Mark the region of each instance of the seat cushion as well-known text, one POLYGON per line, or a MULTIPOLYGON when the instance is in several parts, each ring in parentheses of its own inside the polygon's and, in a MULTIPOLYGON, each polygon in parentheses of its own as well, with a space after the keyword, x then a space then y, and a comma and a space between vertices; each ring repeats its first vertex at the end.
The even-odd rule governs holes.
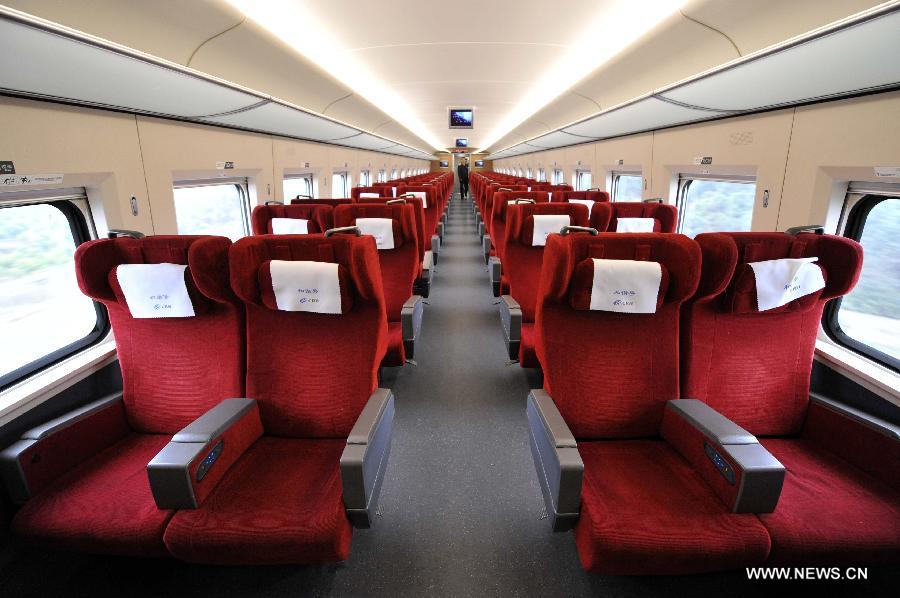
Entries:
POLYGON ((540 364, 535 349, 535 327, 533 323, 523 323, 521 329, 521 338, 519 356, 520 366, 524 368, 539 368, 540 364))
POLYGON ((619 575, 663 575, 696 573, 731 569, 760 564, 767 558, 770 544, 768 533, 754 514, 733 514, 682 457, 664 442, 653 440, 579 442, 578 447, 584 463, 581 515, 575 529, 576 542, 583 567, 588 570, 619 575))
POLYGON ((784 485, 775 513, 759 515, 772 537, 771 562, 838 565, 900 560, 900 493, 833 454, 806 440, 767 439, 761 442, 787 468, 784 485))
POLYGON ((263 436, 235 463, 199 509, 177 511, 165 531, 165 544, 175 557, 192 562, 232 565, 243 564, 310 564, 345 560, 349 553, 352 530, 343 508, 339 461, 346 441, 329 439, 315 440, 280 438, 263 436))
POLYGON ((405 349, 403 343, 401 322, 388 322, 388 345, 387 352, 381 363, 381 367, 403 366, 405 363, 405 349))
POLYGON ((163 534, 173 511, 158 509, 153 499, 146 472, 146 464, 169 442, 170 436, 132 433, 71 470, 41 493, 29 500, 17 513, 11 526, 14 532, 32 542, 52 548, 95 553, 136 556, 164 556, 168 554, 163 542, 163 534))

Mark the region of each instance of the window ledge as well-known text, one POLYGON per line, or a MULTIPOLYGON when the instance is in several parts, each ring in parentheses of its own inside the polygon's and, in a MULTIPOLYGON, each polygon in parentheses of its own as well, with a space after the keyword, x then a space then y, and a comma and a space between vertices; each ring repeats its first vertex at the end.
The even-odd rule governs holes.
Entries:
POLYGON ((30 377, 18 384, 0 392, 0 427, 5 424, 56 395, 116 360, 116 346, 111 334, 101 342, 69 358, 30 377))
POLYGON ((848 377, 850 379, 894 404, 900 406, 900 375, 854 352, 823 339, 819 338, 816 342, 815 359, 848 377))

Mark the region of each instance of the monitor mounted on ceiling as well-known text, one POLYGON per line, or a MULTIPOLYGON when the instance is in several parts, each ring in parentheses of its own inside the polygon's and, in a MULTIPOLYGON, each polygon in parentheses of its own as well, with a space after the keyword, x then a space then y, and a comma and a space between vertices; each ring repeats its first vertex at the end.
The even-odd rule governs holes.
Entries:
POLYGON ((449 166, 449 161, 445 161, 444 160, 440 161, 440 167, 443 168, 448 168, 449 166))
POLYGON ((476 168, 480 168, 484 167, 484 160, 476 160, 475 162, 475 166, 476 168))
POLYGON ((474 112, 472 108, 449 108, 449 129, 472 129, 474 125, 474 112))
POLYGON ((455 146, 458 148, 467 148, 468 146, 468 139, 466 138, 456 138, 455 142, 455 146))

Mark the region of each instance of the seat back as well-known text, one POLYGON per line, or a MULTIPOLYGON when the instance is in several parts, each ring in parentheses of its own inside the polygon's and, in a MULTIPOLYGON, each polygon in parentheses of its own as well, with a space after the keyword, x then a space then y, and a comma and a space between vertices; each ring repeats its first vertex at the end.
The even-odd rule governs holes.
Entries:
MULTIPOLYGON (((564 225, 587 226, 588 220, 588 212, 586 206, 575 204, 553 203, 538 203, 534 204, 509 204, 506 208, 506 233, 503 258, 503 269, 510 286, 510 294, 521 306, 523 322, 535 322, 535 304, 540 278, 546 240, 542 237, 544 216, 560 216, 569 219, 564 225)), ((557 227, 555 223, 553 232, 558 233, 562 226, 557 227)))
POLYGON ((419 253, 419 264, 423 262, 426 249, 425 234, 425 216, 424 203, 418 197, 408 196, 401 198, 394 198, 386 196, 379 198, 362 198, 358 203, 365 204, 381 204, 381 205, 398 203, 400 204, 404 203, 412 206, 415 220, 416 240, 419 253))
POLYGON ((551 185, 543 190, 550 192, 551 201, 555 201, 557 199, 559 192, 570 192, 574 190, 572 186, 567 184, 563 184, 559 185, 551 185))
POLYGON ((487 189, 484 197, 483 212, 485 224, 485 229, 488 233, 493 235, 492 231, 493 207, 496 199, 495 194, 500 193, 513 192, 527 194, 527 186, 523 185, 509 185, 493 183, 487 189))
POLYGON ((666 401, 678 398, 679 313, 682 302, 694 293, 699 279, 701 250, 693 240, 678 234, 599 234, 574 233, 548 236, 536 306, 535 341, 537 355, 543 367, 545 389, 549 392, 577 439, 646 437, 658 434, 666 401), (637 271, 657 273, 658 292, 639 287, 637 271), (590 308, 633 309, 644 302, 655 308, 655 313, 623 313, 590 308), (615 268, 627 269, 616 277, 608 271, 615 268), (593 280, 595 265, 599 265, 597 280, 593 280))
POLYGON ((184 236, 153 236, 140 239, 124 237, 92 241, 79 246, 74 256, 78 284, 84 294, 102 303, 107 309, 114 334, 123 381, 123 399, 129 424, 138 432, 174 434, 225 398, 244 396, 245 341, 243 307, 231 291, 228 275, 228 252, 231 242, 225 237, 184 236), (180 317, 161 317, 156 315, 173 309, 180 311, 180 317), (172 280, 172 265, 188 266, 172 280), (133 269, 130 265, 161 265, 157 268, 133 269))
MULTIPOLYGON (((592 209, 590 226, 601 232, 618 232, 622 229, 634 226, 652 228, 652 232, 672 233, 676 231, 677 219, 677 209, 674 205, 645 202, 612 202, 607 204, 610 209, 609 213, 601 211, 595 215, 592 209), (628 219, 621 223, 619 219, 628 219)), ((623 232, 638 232, 625 230, 623 232)), ((641 230, 640 232, 651 232, 641 230)))
POLYGON ((381 270, 388 322, 400 321, 400 315, 403 304, 412 294, 413 284, 418 275, 420 264, 414 205, 403 203, 401 204, 356 204, 340 206, 334 210, 335 227, 359 226, 363 228, 363 235, 368 233, 359 219, 382 219, 391 223, 390 242, 385 238, 379 246, 378 256, 381 270))
POLYGON ((333 207, 323 204, 306 204, 276 205, 259 205, 254 208, 251 215, 252 234, 256 235, 267 234, 273 234, 280 231, 277 220, 273 229, 273 219, 295 219, 306 221, 307 234, 321 233, 333 227, 332 220, 333 207))
POLYGON ((703 256, 702 276, 696 296, 685 304, 682 316, 682 396, 702 400, 752 433, 759 435, 790 435, 800 432, 808 406, 810 378, 815 345, 824 306, 830 300, 850 292, 858 280, 863 258, 861 245, 851 240, 830 235, 771 233, 705 233, 695 237, 703 256), (776 259, 816 257, 825 282, 824 288, 774 308, 759 312, 756 279, 750 263, 776 259))
POLYGON ((316 199, 300 198, 298 199, 293 199, 290 201, 290 205, 310 205, 308 204, 326 205, 332 207, 339 205, 347 204, 352 202, 352 199, 348 198, 320 198, 316 199))
POLYGON ((547 192, 538 192, 516 191, 508 192, 494 192, 492 209, 489 216, 490 226, 488 230, 491 236, 491 242, 501 260, 503 260, 506 240, 506 231, 508 207, 518 200, 525 200, 536 203, 549 203, 549 198, 547 192))
MULTIPOLYGON (((380 184, 379 186, 363 186, 353 187, 351 190, 351 198, 353 202, 358 202, 363 194, 371 195, 372 194, 376 194, 380 197, 385 197, 392 194, 391 189, 380 184)), ((368 199, 367 197, 362 199, 368 199)))
POLYGON ((425 193, 424 217, 425 239, 425 250, 432 250, 432 236, 436 234, 437 230, 437 226, 442 212, 439 199, 439 191, 437 187, 432 185, 414 185, 402 184, 398 187, 397 194, 397 198, 409 193, 425 193))
POLYGON ((377 383, 377 370, 387 350, 387 325, 380 269, 375 241, 371 236, 336 235, 327 238, 322 235, 267 235, 243 238, 234 244, 230 252, 232 288, 246 307, 247 345, 246 396, 258 400, 263 425, 267 434, 285 437, 323 438, 345 438, 377 383), (280 273, 295 266, 302 268, 321 268, 323 263, 336 265, 327 271, 335 276, 322 281, 296 280, 280 273), (339 313, 321 313, 287 310, 309 308, 316 304, 333 306, 336 294, 339 313), (276 283, 283 290, 279 295, 273 290, 276 283))

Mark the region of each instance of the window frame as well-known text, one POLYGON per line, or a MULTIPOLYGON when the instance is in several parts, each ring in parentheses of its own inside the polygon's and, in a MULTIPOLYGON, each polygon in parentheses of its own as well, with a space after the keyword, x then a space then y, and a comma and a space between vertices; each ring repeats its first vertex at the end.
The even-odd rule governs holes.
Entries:
MULTIPOLYGON (((900 359, 895 358, 846 334, 841 327, 839 321, 839 313, 843 300, 843 296, 834 299, 827 304, 823 313, 821 324, 826 336, 836 344, 859 355, 864 358, 874 361, 896 373, 900 373, 900 359)), ((850 194, 844 206, 844 213, 846 220, 842 235, 860 243, 867 219, 872 210, 883 202, 893 199, 900 201, 900 192, 894 193, 887 191, 865 191, 855 192, 851 189, 850 194)))
POLYGON ((572 186, 575 191, 585 191, 590 190, 593 183, 593 178, 591 169, 576 169, 573 173, 573 184, 572 186), (591 175, 591 181, 586 188, 583 189, 581 188, 582 178, 586 174, 591 175))
MULTIPOLYGON (((249 190, 249 180, 245 177, 233 177, 229 178, 209 179, 180 180, 174 181, 172 186, 173 192, 173 208, 175 208, 176 218, 176 231, 177 229, 177 209, 174 205, 175 201, 174 195, 175 189, 184 188, 233 185, 237 188, 241 198, 240 205, 241 205, 242 223, 244 231, 244 236, 251 236, 252 230, 250 225, 251 207, 251 200, 249 190)), ((190 233, 181 233, 180 231, 176 234, 192 234, 190 233)))
MULTIPOLYGON (((315 187, 314 176, 311 172, 302 174, 284 175, 282 179, 282 194, 284 194, 284 182, 288 180, 304 180, 308 182, 309 195, 300 194, 302 196, 311 199, 315 199, 315 187)), ((289 203, 291 199, 296 199, 296 197, 289 198, 285 196, 284 199, 285 203, 289 203)))
POLYGON ((564 170, 555 168, 552 173, 553 178, 552 183, 554 185, 561 185, 565 184, 565 177, 564 170))
MULTIPOLYGON (((701 175, 689 173, 681 173, 678 178, 676 207, 678 212, 677 220, 676 233, 683 234, 683 226, 684 218, 687 212, 684 208, 688 193, 692 182, 698 180, 714 182, 737 184, 751 184, 756 185, 757 181, 756 176, 742 175, 701 175)), ((751 229, 752 225, 753 211, 755 211, 755 202, 754 208, 751 212, 751 229)))
MULTIPOLYGON (((67 220, 76 250, 82 244, 97 238, 87 196, 83 189, 78 191, 57 189, 32 192, 9 193, 16 196, 6 199, 0 195, 0 210, 31 205, 49 205, 58 209, 67 220)), ((84 337, 57 349, 33 361, 0 376, 0 392, 13 387, 30 377, 100 342, 109 334, 111 327, 107 311, 102 304, 91 299, 97 316, 93 330, 84 337)))
POLYGON ((613 202, 619 201, 617 198, 619 187, 619 179, 622 177, 638 177, 641 181, 641 190, 642 196, 641 200, 643 199, 644 181, 642 171, 630 171, 626 170, 618 171, 613 170, 610 175, 610 201, 613 202))

